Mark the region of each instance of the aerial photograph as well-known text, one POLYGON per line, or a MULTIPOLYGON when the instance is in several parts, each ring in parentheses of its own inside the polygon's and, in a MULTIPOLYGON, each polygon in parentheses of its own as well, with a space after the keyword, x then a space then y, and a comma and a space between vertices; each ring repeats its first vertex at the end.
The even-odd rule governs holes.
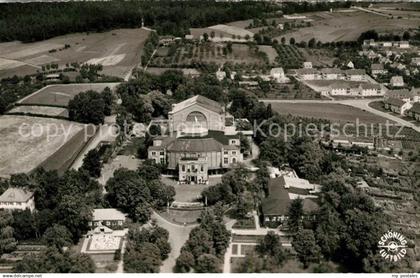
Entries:
POLYGON ((269 273, 287 277, 318 277, 319 273, 357 277, 418 278, 420 271, 420 0, 347 1, 338 0, 0 0, 0 278, 33 278, 71 276, 122 277, 132 275, 182 276, 209 273, 255 277, 269 273))

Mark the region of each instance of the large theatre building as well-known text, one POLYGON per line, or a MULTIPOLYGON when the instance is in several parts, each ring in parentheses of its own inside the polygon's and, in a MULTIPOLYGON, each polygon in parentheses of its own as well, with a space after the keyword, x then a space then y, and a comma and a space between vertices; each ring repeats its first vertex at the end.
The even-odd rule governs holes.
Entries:
POLYGON ((208 175, 222 173, 236 164, 243 161, 243 156, 240 150, 240 140, 235 128, 233 116, 226 112, 225 108, 217 102, 198 95, 177 104, 173 105, 172 110, 168 116, 169 135, 154 138, 153 145, 148 148, 148 158, 155 160, 155 162, 167 165, 168 171, 179 176, 179 183, 185 183, 204 184, 208 182, 208 175))

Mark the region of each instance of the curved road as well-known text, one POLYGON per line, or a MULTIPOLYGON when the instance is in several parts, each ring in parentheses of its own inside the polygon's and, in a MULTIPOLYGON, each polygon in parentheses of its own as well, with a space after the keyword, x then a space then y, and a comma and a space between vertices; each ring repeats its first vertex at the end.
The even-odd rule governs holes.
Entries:
POLYGON ((157 225, 165 229, 169 232, 169 242, 171 246, 171 251, 168 256, 168 257, 163 263, 160 269, 160 273, 173 273, 173 267, 175 266, 176 260, 180 253, 182 247, 187 240, 192 229, 198 225, 189 225, 185 226, 172 223, 167 220, 154 211, 151 218, 156 221, 157 225))
POLYGON ((410 122, 395 116, 391 114, 380 111, 369 106, 369 102, 370 103, 374 101, 383 100, 381 97, 376 99, 357 99, 335 100, 291 100, 269 99, 260 99, 261 102, 268 103, 323 103, 339 104, 351 106, 371 113, 382 117, 399 124, 413 129, 418 132, 420 132, 420 127, 410 122))

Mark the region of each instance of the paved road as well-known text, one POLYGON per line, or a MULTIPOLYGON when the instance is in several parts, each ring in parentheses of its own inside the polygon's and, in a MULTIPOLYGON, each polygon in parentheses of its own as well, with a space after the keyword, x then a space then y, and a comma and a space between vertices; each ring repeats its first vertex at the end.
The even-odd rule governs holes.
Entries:
POLYGON ((282 100, 276 99, 272 100, 268 99, 262 99, 259 101, 266 103, 324 103, 339 104, 346 105, 361 109, 376 115, 383 117, 400 125, 412 128, 413 129, 418 132, 420 132, 420 127, 410 122, 400 118, 388 113, 377 110, 369 106, 369 102, 370 103, 374 101, 382 100, 382 97, 377 99, 357 99, 335 100, 282 100))
POLYGON ((90 150, 94 149, 103 141, 115 141, 116 137, 114 136, 115 134, 115 126, 113 126, 110 121, 109 124, 105 123, 104 125, 99 125, 99 130, 94 136, 89 143, 85 146, 83 150, 72 164, 71 169, 75 169, 76 170, 80 168, 82 166, 84 157, 90 150))
POLYGON ((175 266, 176 260, 180 253, 181 248, 187 240, 191 231, 196 225, 184 226, 175 224, 168 221, 155 212, 152 213, 152 219, 155 220, 157 225, 161 227, 166 229, 169 233, 169 242, 171 246, 171 251, 167 259, 163 263, 160 269, 160 273, 173 273, 173 267, 175 266))

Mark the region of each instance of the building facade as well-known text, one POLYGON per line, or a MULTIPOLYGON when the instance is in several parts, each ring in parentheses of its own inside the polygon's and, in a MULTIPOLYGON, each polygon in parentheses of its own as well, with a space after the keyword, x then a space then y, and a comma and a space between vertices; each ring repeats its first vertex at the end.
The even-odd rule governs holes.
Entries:
POLYGON ((30 191, 20 188, 14 188, 10 187, 0 197, 0 209, 13 210, 24 210, 28 209, 32 212, 35 208, 34 193, 30 191))
POLYGON ((226 112, 224 107, 218 103, 202 96, 196 96, 174 105, 172 111, 168 113, 169 130, 169 134, 154 138, 153 145, 148 148, 148 158, 153 160, 157 163, 165 165, 168 172, 178 176, 179 183, 207 184, 209 175, 221 173, 225 170, 233 167, 244 160, 241 152, 239 135, 236 131, 233 116, 226 112))

